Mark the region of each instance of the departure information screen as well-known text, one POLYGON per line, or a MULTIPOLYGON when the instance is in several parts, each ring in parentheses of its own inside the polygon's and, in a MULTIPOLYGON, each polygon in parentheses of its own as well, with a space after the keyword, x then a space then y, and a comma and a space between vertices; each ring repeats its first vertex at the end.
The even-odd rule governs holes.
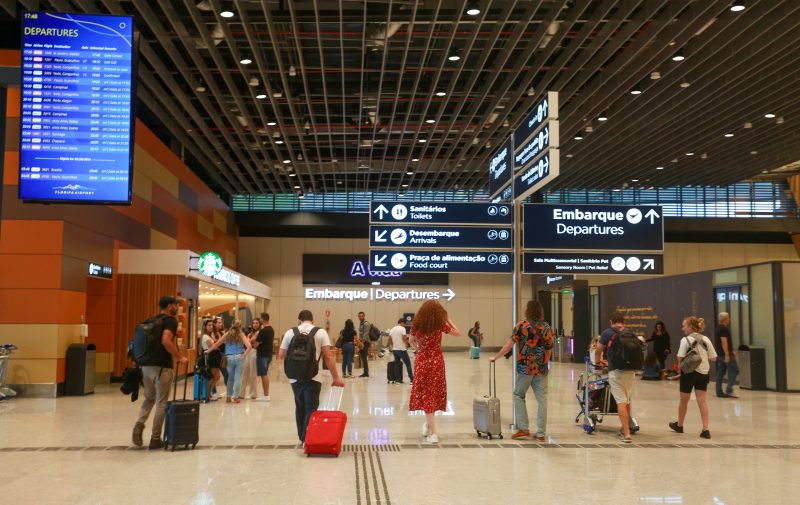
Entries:
POLYGON ((134 87, 134 43, 133 18, 125 16, 109 16, 36 12, 24 12, 22 18, 22 68, 20 164, 19 197, 24 200, 49 202, 130 204, 134 121, 133 107, 134 87))

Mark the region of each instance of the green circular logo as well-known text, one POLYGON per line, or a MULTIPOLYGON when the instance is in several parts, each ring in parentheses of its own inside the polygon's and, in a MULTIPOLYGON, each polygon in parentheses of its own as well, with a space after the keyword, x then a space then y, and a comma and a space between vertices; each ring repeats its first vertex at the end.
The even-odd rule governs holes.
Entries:
POLYGON ((198 260, 198 270, 203 274, 207 276, 212 277, 220 273, 223 266, 223 262, 219 254, 211 251, 208 251, 201 254, 198 260))

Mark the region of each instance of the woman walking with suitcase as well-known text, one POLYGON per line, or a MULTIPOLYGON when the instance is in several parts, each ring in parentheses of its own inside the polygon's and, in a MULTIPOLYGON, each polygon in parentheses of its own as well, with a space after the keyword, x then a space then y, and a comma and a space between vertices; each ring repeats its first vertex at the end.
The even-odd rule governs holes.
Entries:
POLYGON ((412 324, 410 343, 417 351, 414 367, 414 378, 410 400, 409 411, 424 410, 426 417, 426 422, 423 426, 422 434, 426 439, 426 443, 434 444, 439 442, 435 422, 435 411, 446 411, 447 393, 444 360, 441 347, 442 334, 446 333, 456 336, 461 336, 458 328, 450 321, 447 312, 439 302, 431 300, 424 303, 414 317, 412 324))

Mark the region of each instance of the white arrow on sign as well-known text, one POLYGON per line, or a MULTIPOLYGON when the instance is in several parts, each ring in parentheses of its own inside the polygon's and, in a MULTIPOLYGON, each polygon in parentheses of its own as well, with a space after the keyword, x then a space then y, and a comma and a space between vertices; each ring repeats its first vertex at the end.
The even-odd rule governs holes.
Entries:
POLYGON ((385 267, 386 265, 386 260, 388 255, 384 254, 383 256, 380 256, 376 254, 374 257, 374 265, 377 267, 385 267))
POLYGON ((651 224, 654 224, 655 219, 656 219, 660 217, 658 213, 653 209, 651 209, 645 216, 645 217, 650 219, 651 224))
POLYGON ((445 293, 443 293, 443 296, 447 297, 447 301, 451 301, 455 296, 455 294, 449 287, 445 293))
POLYGON ((390 211, 382 204, 377 207, 373 213, 378 213, 381 220, 384 218, 384 214, 388 213, 390 211))
POLYGON ((384 238, 387 232, 386 230, 376 230, 375 233, 374 241, 377 243, 387 242, 388 241, 384 238))
POLYGON ((644 266, 643 270, 647 270, 649 269, 654 270, 654 267, 655 263, 654 259, 645 259, 644 262, 644 266))

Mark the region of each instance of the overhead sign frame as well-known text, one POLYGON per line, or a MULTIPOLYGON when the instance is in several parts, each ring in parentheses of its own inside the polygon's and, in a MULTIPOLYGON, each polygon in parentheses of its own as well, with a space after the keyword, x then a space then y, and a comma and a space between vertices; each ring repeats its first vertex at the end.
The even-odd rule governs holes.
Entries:
POLYGON ((408 202, 386 201, 371 201, 370 206, 370 224, 387 224, 434 225, 491 226, 504 225, 511 226, 513 217, 511 205, 505 204, 450 202, 408 202))
POLYGON ((663 275, 664 269, 663 253, 638 253, 634 252, 606 253, 578 252, 530 252, 526 251, 523 256, 522 267, 523 273, 545 275, 549 274, 562 275, 570 274, 591 275, 663 275))
POLYGON ((424 226, 397 224, 393 225, 370 225, 370 248, 419 248, 474 249, 512 249, 512 227, 492 226, 424 226))

